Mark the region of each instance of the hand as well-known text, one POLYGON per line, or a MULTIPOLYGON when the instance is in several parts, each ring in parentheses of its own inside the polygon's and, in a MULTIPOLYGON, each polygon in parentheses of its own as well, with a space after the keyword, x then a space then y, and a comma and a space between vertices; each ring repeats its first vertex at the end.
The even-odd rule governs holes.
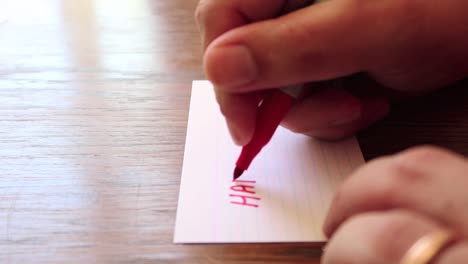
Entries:
POLYGON ((453 0, 442 1, 400 0, 367 1, 357 0, 329 0, 290 12, 304 6, 305 0, 248 0, 201 0, 197 12, 197 19, 199 23, 205 48, 204 67, 208 78, 215 84, 218 101, 234 140, 241 145, 248 143, 254 131, 257 106, 266 89, 296 83, 323 81, 360 73, 359 84, 343 82, 339 87, 319 89, 311 87, 305 96, 292 108, 283 125, 292 130, 318 137, 332 139, 347 136, 383 117, 389 110, 389 100, 378 92, 385 88, 393 91, 416 92, 428 91, 451 83, 464 77, 468 71, 468 30, 467 1, 453 0), (356 94, 356 88, 362 89, 373 91, 356 94))
POLYGON ((327 264, 342 263, 384 263, 398 263, 402 256, 418 239, 440 227, 451 229, 459 235, 457 242, 445 249, 433 263, 438 264, 465 263, 468 258, 468 194, 466 186, 468 186, 468 162, 465 158, 441 149, 429 147, 418 147, 390 157, 381 158, 370 162, 359 169, 347 179, 338 191, 332 204, 324 227, 325 233, 331 238, 324 254, 323 263, 327 264))

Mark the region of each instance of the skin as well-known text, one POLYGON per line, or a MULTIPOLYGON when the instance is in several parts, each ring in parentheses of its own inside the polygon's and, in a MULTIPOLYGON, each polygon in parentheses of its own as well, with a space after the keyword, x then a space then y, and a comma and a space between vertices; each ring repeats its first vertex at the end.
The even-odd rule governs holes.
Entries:
POLYGON ((423 236, 440 227, 452 230, 457 234, 457 242, 444 250, 433 264, 464 263, 468 257, 468 194, 465 187, 468 183, 466 172, 468 168, 468 160, 464 157, 439 148, 424 146, 411 149, 395 155, 376 159, 361 167, 350 176, 337 191, 324 225, 325 234, 331 238, 322 261, 327 264, 344 263, 397 263, 412 244, 423 236), (359 237, 359 243, 355 242, 359 237))
MULTIPOLYGON (((245 146, 254 133, 257 105, 269 89, 297 83, 307 83, 302 96, 288 114, 282 125, 293 131, 324 139, 337 139, 351 135, 385 116, 395 95, 416 95, 434 90, 464 78, 468 72, 468 30, 467 1, 456 0, 434 1, 381 0, 377 1, 355 0, 330 0, 305 7, 303 0, 201 0, 196 12, 204 48, 204 68, 207 76, 214 84, 218 102, 235 143, 245 146), (331 84, 330 79, 341 80, 331 84)), ((430 147, 420 147, 393 156, 381 158, 366 164, 349 177, 338 192, 331 208, 323 230, 330 238, 322 263, 397 263, 406 250, 419 238, 438 227, 450 228, 457 232, 459 239, 443 251, 433 263, 461 263, 468 258, 468 247, 465 240, 468 233, 468 196, 464 186, 468 186, 468 161, 463 157, 443 150, 430 147), (402 236, 395 237, 394 233, 406 233, 402 236)))
POLYGON ((380 91, 401 91, 409 93, 429 91, 463 78, 467 72, 468 18, 465 13, 468 8, 468 2, 459 0, 431 1, 382 0, 378 1, 352 0, 330 0, 296 10, 304 1, 273 0, 269 1, 253 0, 201 0, 196 13, 205 49, 204 66, 207 77, 215 84, 219 103, 235 142, 242 146, 249 142, 254 130, 256 107, 264 90, 294 83, 315 82, 357 74, 361 76, 358 88, 375 92, 356 96, 356 84, 343 82, 341 87, 317 90, 310 87, 314 95, 303 98, 285 119, 284 126, 294 131, 328 139, 335 139, 350 135, 384 116, 388 111, 388 97, 380 95, 380 91), (287 15, 277 16, 289 11, 287 15))

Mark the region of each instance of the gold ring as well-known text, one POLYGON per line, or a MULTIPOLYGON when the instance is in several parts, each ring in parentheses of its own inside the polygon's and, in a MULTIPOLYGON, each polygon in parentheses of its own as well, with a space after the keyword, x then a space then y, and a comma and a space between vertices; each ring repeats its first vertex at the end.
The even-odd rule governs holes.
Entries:
POLYGON ((439 229, 434 231, 429 234, 422 237, 413 244, 403 257, 400 264, 428 264, 448 243, 453 241, 454 237, 454 233, 446 229, 439 229))

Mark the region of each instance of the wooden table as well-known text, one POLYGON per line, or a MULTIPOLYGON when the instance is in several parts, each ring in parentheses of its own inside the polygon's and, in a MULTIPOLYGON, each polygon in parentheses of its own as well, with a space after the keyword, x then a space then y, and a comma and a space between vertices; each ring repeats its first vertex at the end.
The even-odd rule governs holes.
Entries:
MULTIPOLYGON (((144 1, 82 0, 0 1, 0 263, 253 263, 319 263, 320 250, 308 244, 227 245, 201 245, 189 246, 173 245, 172 240, 185 137, 191 83, 192 79, 203 79, 199 37, 192 17, 197 0, 144 1)), ((393 152, 415 144, 434 143, 468 154, 468 113, 465 89, 455 88, 433 96, 411 108, 411 104, 400 105, 387 120, 362 133, 360 140, 366 159, 393 152)))

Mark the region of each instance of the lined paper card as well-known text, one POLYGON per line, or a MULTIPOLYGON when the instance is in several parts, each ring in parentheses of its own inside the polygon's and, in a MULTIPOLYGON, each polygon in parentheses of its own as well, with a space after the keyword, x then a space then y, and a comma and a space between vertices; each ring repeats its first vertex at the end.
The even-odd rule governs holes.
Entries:
POLYGON ((248 170, 236 182, 232 181, 233 168, 241 149, 233 144, 218 106, 216 102, 212 86, 208 81, 194 81, 193 85, 177 215, 174 243, 243 243, 266 242, 324 242, 325 238, 322 232, 322 225, 335 190, 347 175, 364 162, 359 146, 354 138, 335 143, 321 142, 306 136, 293 133, 283 128, 278 129, 270 142, 253 162, 248 170))

